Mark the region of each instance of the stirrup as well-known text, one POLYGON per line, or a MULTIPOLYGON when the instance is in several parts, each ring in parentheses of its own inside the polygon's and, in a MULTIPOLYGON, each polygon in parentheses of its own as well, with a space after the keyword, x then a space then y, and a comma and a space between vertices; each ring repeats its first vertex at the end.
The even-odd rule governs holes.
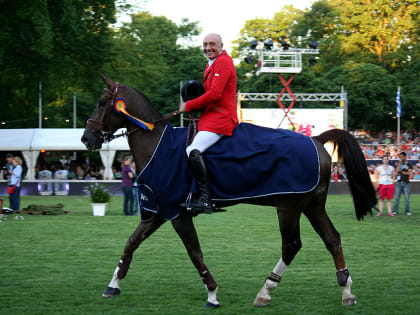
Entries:
POLYGON ((212 204, 204 203, 201 201, 200 200, 190 201, 187 200, 187 201, 181 204, 181 207, 186 209, 187 211, 191 211, 194 213, 202 213, 211 214, 214 212, 214 208, 212 204))

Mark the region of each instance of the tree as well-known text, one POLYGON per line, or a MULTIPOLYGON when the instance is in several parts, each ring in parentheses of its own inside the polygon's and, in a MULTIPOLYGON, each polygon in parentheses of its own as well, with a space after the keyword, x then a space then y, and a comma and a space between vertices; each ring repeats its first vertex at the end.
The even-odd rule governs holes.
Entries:
POLYGON ((414 35, 416 30, 413 22, 419 12, 418 1, 414 0, 399 1, 395 0, 360 0, 356 1, 340 0, 333 0, 340 15, 340 22, 337 29, 338 32, 337 37, 341 40, 342 46, 342 51, 347 54, 370 53, 376 55, 380 63, 385 62, 385 55, 391 53, 395 52, 402 46, 411 45, 416 39, 414 35))
MULTIPOLYGON (((418 110, 420 102, 418 68, 420 47, 418 41, 420 29, 420 8, 414 0, 403 1, 367 0, 322 0, 313 3, 310 9, 294 15, 293 19, 288 19, 289 26, 281 26, 287 32, 290 42, 296 47, 305 47, 309 41, 318 41, 320 52, 319 59, 314 67, 308 67, 303 59, 303 71, 297 75, 291 86, 294 93, 337 93, 343 85, 349 96, 349 127, 354 128, 368 128, 376 131, 384 128, 395 129, 395 97, 397 86, 401 86, 403 93, 404 110, 402 124, 407 127, 414 126, 418 119, 418 110)), ((273 74, 256 76, 257 67, 255 61, 249 64, 242 62, 238 65, 239 86, 242 92, 279 92, 283 87, 273 74)), ((268 25, 275 25, 274 20, 265 20, 258 24, 252 20, 246 22, 240 38, 237 55, 243 55, 252 36, 270 36, 268 25)), ((295 104, 307 107, 313 104, 295 104)), ((260 104, 247 104, 252 107, 260 104)), ((267 103, 262 106, 272 106, 267 103)), ((265 41, 263 37, 257 39, 265 41)))
POLYGON ((145 11, 132 15, 132 22, 124 24, 115 38, 113 49, 115 57, 105 68, 105 72, 115 80, 119 80, 137 89, 147 96, 158 108, 163 114, 178 109, 179 101, 179 82, 194 79, 201 80, 203 68, 207 61, 198 47, 190 47, 180 43, 188 43, 189 39, 199 34, 199 29, 197 23, 185 20, 179 25, 162 16, 154 16, 145 11))
POLYGON ((398 83, 397 85, 401 86, 401 98, 402 108, 401 125, 403 129, 419 129, 420 123, 420 86, 419 82, 420 64, 420 59, 416 59, 407 66, 400 71, 395 74, 398 83))
POLYGON ((0 16, 0 22, 3 26, 0 31, 0 37, 3 43, 8 43, 0 47, 0 100, 5 108, 3 115, 10 121, 17 121, 17 123, 3 126, 7 128, 22 126, 23 121, 25 127, 36 127, 38 123, 37 111, 38 107, 38 83, 42 80, 43 92, 44 113, 50 117, 46 125, 60 125, 69 115, 73 91, 84 93, 95 88, 92 79, 100 69, 108 56, 109 40, 112 32, 108 25, 114 22, 115 7, 113 0, 90 1, 47 0, 31 2, 18 0, 4 2, 0 16))
POLYGON ((343 85, 348 94, 349 112, 349 126, 353 129, 362 128, 368 130, 378 130, 386 128, 391 129, 395 128, 394 126, 396 85, 395 78, 387 73, 385 69, 375 64, 350 62, 336 67, 322 74, 322 81, 327 84, 327 87, 338 90, 343 85))

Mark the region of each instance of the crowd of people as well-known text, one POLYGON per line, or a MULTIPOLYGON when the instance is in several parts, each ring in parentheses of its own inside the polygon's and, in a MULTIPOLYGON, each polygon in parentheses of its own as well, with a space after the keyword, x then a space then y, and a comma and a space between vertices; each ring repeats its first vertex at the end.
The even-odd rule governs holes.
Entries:
MULTIPOLYGON (((36 167, 35 172, 35 179, 55 179, 84 180, 97 179, 100 180, 104 179, 104 167, 101 165, 98 166, 95 161, 91 161, 87 158, 82 161, 68 159, 66 155, 62 155, 62 158, 58 161, 51 162, 49 163, 44 160, 39 161, 36 167)), ((114 178, 119 180, 121 178, 114 178)), ((108 179, 114 179, 113 177, 108 179)))
MULTIPOLYGON (((383 158, 385 157, 389 160, 389 164, 395 167, 398 165, 400 158, 400 153, 405 152, 407 160, 416 161, 414 164, 415 167, 413 171, 410 175, 410 180, 420 180, 420 165, 419 161, 420 157, 420 133, 416 130, 402 130, 400 136, 400 144, 398 147, 397 132, 383 131, 376 133, 359 129, 350 132, 359 142, 362 150, 367 161, 369 173, 371 174, 372 181, 376 182, 376 177, 374 176, 376 168, 383 165, 383 158)), ((347 181, 346 172, 343 163, 333 163, 331 171, 331 180, 336 181, 347 181)))
POLYGON ((382 159, 383 156, 388 155, 391 160, 395 160, 399 159, 399 152, 404 151, 407 155, 407 159, 412 160, 418 160, 420 155, 420 133, 416 130, 401 130, 400 136, 399 147, 398 144, 397 132, 381 131, 379 133, 375 133, 368 131, 357 129, 349 132, 358 140, 365 155, 365 159, 382 159))

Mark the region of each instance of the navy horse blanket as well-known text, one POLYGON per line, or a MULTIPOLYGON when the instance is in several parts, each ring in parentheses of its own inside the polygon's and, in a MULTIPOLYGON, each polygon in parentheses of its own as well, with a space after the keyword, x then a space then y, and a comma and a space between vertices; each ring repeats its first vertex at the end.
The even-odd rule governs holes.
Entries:
MULTIPOLYGON (((203 157, 206 164, 211 195, 214 201, 225 201, 238 200, 280 194, 302 193, 311 191, 316 187, 319 181, 319 157, 317 149, 311 138, 288 130, 267 128, 241 122, 235 129, 231 137, 224 137, 204 152, 203 157)), ((168 220, 176 218, 181 210, 180 204, 195 192, 195 185, 192 173, 189 168, 185 144, 188 128, 175 128, 168 123, 153 156, 137 178, 139 192, 138 195, 142 220, 147 221, 151 219, 154 214, 158 213, 168 220)))

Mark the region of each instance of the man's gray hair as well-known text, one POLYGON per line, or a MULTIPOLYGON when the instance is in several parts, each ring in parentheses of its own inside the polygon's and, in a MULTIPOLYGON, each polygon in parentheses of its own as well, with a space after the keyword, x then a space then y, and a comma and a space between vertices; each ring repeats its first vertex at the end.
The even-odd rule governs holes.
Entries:
POLYGON ((205 36, 206 37, 207 37, 211 35, 212 36, 216 36, 220 41, 220 43, 223 43, 222 37, 218 34, 216 33, 210 33, 205 36))

